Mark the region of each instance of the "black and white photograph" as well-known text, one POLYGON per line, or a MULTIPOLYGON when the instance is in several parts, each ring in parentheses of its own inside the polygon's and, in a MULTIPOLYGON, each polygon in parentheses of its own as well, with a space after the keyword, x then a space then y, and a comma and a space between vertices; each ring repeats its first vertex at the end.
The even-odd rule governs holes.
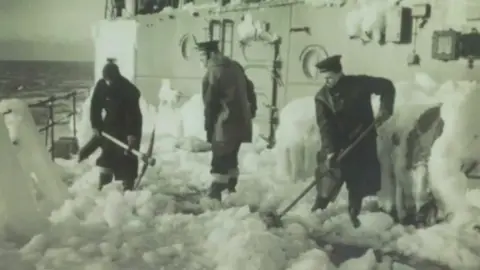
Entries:
POLYGON ((0 0, 0 113, 0 238, 0 270, 480 270, 480 0, 0 0))

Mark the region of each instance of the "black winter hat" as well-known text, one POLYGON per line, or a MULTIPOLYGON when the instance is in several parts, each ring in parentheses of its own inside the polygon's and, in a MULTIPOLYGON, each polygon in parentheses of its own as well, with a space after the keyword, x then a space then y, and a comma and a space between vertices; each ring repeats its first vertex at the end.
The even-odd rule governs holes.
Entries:
POLYGON ((119 68, 117 64, 115 64, 113 60, 109 59, 107 64, 104 67, 102 73, 102 75, 104 79, 113 80, 117 79, 121 76, 119 68))

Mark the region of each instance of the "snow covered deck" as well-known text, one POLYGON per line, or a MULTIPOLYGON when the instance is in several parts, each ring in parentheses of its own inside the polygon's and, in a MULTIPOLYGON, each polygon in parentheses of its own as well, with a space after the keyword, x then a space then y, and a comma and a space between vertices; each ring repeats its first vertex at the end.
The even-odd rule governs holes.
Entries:
MULTIPOLYGON (((308 184, 303 179, 295 182, 286 177, 279 177, 275 174, 279 152, 263 149, 261 143, 243 146, 241 152, 241 177, 237 193, 227 196, 223 205, 201 198, 199 205, 191 202, 192 191, 205 189, 210 183, 208 168, 210 153, 195 153, 177 147, 180 135, 168 134, 168 129, 158 135, 155 151, 158 165, 148 171, 139 191, 122 193, 119 184, 111 184, 101 191, 97 190, 97 170, 90 164, 73 164, 62 160, 58 161, 74 180, 69 190, 69 197, 62 206, 52 212, 50 229, 43 229, 23 247, 8 244, 6 240, 0 244, 0 259, 7 269, 47 269, 51 270, 78 269, 100 270, 121 269, 189 269, 245 270, 249 269, 276 270, 339 269, 343 270, 408 269, 446 269, 473 270, 480 269, 480 233, 476 230, 480 220, 479 190, 472 190, 465 194, 466 179, 446 164, 457 164, 459 158, 474 157, 480 144, 471 142, 476 131, 471 124, 476 121, 474 110, 480 95, 473 92, 458 95, 461 84, 452 83, 448 91, 459 90, 441 100, 446 100, 442 116, 446 123, 444 133, 432 150, 429 167, 433 172, 430 177, 437 177, 432 183, 450 210, 456 210, 453 218, 450 222, 423 229, 416 229, 395 224, 389 216, 378 211, 375 200, 368 201, 361 216, 362 227, 353 229, 346 213, 345 193, 341 193, 337 202, 321 213, 311 214, 309 210, 314 194, 310 194, 285 217, 283 229, 267 229, 257 213, 251 213, 248 205, 254 205, 262 209, 282 209, 308 184), (192 209, 201 209, 201 214, 180 214, 192 209), (452 147, 458 150, 445 155, 443 151, 452 147), (464 145, 459 144, 455 138, 461 138, 464 145)), ((6 210, 14 200, 16 209, 29 208, 34 202, 4 196, 6 210)), ((162 116, 147 114, 145 119, 161 122, 162 116)), ((400 95, 398 101, 421 100, 418 96, 407 98, 400 95)), ((16 185, 10 184, 18 192, 32 187, 16 185)), ((196 143, 185 143, 183 148, 190 147, 196 143)), ((147 123, 145 129, 148 133, 151 128, 147 123)), ((403 114, 400 104, 397 112, 403 114)), ((193 132, 184 141, 193 136, 193 132)))

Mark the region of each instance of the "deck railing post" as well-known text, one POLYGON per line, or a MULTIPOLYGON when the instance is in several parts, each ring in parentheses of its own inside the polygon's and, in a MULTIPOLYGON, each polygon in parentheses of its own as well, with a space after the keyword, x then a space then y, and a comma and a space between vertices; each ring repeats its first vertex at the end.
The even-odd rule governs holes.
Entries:
POLYGON ((44 139, 46 140, 44 140, 45 146, 48 146, 49 136, 49 131, 48 124, 49 126, 49 121, 47 121, 46 127, 44 133, 45 131, 45 135, 44 139))
POLYGON ((51 96, 48 104, 49 114, 49 124, 51 129, 50 136, 50 151, 52 160, 54 160, 54 156, 55 138, 55 125, 54 108, 55 96, 51 96))
POLYGON ((72 103, 73 115, 72 113, 73 120, 72 118, 73 124, 73 134, 74 138, 77 138, 77 125, 76 121, 77 109, 77 93, 75 90, 72 95, 72 103))
POLYGON ((53 95, 45 99, 29 105, 27 106, 30 108, 38 107, 47 109, 47 121, 46 125, 38 130, 40 132, 45 132, 45 145, 50 151, 52 160, 54 160, 56 155, 55 151, 56 139, 55 126, 59 124, 67 124, 72 123, 68 121, 73 121, 73 135, 75 139, 78 133, 77 128, 77 121, 76 117, 77 113, 78 91, 73 91, 65 95, 57 96, 53 95), (57 101, 62 100, 68 101, 71 97, 73 110, 66 115, 57 119, 55 115, 55 106, 57 101))

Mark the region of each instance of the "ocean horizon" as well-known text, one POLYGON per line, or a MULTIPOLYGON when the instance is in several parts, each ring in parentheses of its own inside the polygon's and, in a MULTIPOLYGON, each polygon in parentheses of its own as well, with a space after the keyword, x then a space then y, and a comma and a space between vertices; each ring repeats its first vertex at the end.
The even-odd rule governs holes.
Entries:
POLYGON ((21 97, 24 95, 35 95, 44 96, 58 93, 59 94, 71 91, 88 89, 94 84, 94 63, 89 61, 28 61, 0 60, 0 97, 21 97))

